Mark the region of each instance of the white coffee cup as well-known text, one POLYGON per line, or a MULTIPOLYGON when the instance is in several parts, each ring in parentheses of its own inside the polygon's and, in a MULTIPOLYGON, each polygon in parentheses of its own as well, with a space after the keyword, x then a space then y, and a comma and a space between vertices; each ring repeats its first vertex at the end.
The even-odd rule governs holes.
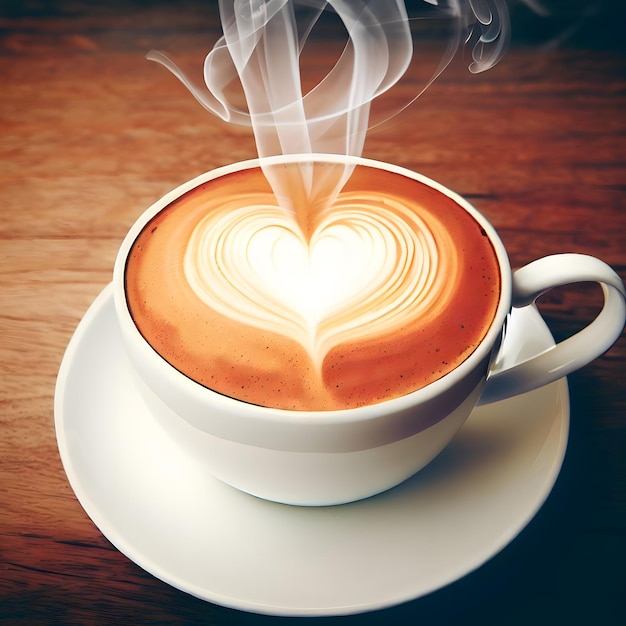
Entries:
MULTIPOLYGON (((574 372, 606 351, 621 334, 626 318, 626 293, 621 279, 608 265, 594 257, 576 254, 562 254, 544 257, 512 272, 503 244, 491 224, 466 200, 426 177, 397 166, 364 159, 334 155, 314 155, 315 160, 349 165, 360 164, 396 173, 420 181, 452 199, 472 215, 488 235, 498 258, 501 275, 501 296, 492 324, 480 345, 457 368, 423 388, 403 396, 372 405, 333 411, 293 411, 257 406, 219 394, 186 377, 156 353, 139 332, 130 313, 125 292, 125 266, 133 243, 149 220, 178 197, 207 181, 260 165, 258 159, 234 164, 208 172, 178 187, 150 207, 132 227, 120 247, 114 270, 114 303, 123 341, 137 376, 137 383, 156 418, 189 454, 197 455, 210 473, 233 487, 265 499, 297 505, 332 505, 369 497, 399 484, 429 463, 450 441, 476 405, 497 401, 541 387, 574 372), (551 288, 583 281, 599 282, 604 295, 604 305, 596 319, 578 333, 522 363, 496 371, 493 364, 512 307, 532 306, 537 297, 551 288)), ((312 155, 287 155, 265 160, 271 164, 311 161, 312 155)))

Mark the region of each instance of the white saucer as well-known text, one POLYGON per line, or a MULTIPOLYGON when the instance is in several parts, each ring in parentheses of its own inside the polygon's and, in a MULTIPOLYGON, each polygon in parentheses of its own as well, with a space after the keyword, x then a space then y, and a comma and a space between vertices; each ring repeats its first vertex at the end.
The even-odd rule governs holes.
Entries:
MULTIPOLYGON (((59 449, 67 476, 82 506, 104 535, 124 554, 156 577, 190 594, 221 605, 259 613, 279 615, 332 615, 356 613, 386 607, 414 599, 456 580, 480 566, 509 543, 533 517, 552 489, 563 462, 569 425, 569 398, 565 379, 535 392, 475 410, 454 440, 435 461, 403 485, 374 498, 342 506, 315 508, 296 507, 266 502, 236 491, 213 478, 197 461, 184 457, 152 418, 132 382, 132 374, 121 344, 109 285, 95 301, 79 325, 69 345, 59 373, 55 401, 55 417, 59 449)), ((516 359, 554 343, 538 313, 529 307, 515 312, 505 351, 516 359)))

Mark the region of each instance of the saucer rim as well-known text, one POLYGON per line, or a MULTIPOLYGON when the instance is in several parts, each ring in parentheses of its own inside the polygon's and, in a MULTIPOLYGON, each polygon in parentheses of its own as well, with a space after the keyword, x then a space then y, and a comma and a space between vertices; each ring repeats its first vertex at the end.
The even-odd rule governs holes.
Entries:
MULTIPOLYGON (((394 596, 388 593, 376 600, 354 604, 328 607, 312 606, 293 607, 247 600, 236 595, 228 595, 180 580, 171 574, 148 555, 137 552, 118 529, 110 525, 106 513, 100 509, 87 491, 73 464, 69 445, 66 440, 64 407, 66 394, 70 388, 70 375, 73 362, 83 342, 96 323, 107 313, 106 308, 110 305, 112 313, 113 287, 111 282, 96 297, 77 326, 69 342, 62 360, 56 383, 54 399, 54 418, 57 443, 63 467, 71 487, 85 512, 104 536, 124 555, 143 569, 168 585, 205 601, 228 608, 265 615, 280 616, 335 616, 359 614, 388 608, 420 598, 460 579, 475 571, 502 551, 519 535, 535 516, 549 496, 561 470, 567 449, 570 414, 570 406, 567 379, 563 378, 552 384, 555 396, 559 396, 560 415, 555 418, 560 427, 559 446, 555 448, 550 467, 550 472, 524 515, 505 532, 501 533, 498 546, 490 551, 479 550, 473 560, 451 569, 445 580, 434 580, 431 585, 409 591, 401 590, 394 596)), ((551 333, 536 311, 548 337, 553 341, 551 333)))

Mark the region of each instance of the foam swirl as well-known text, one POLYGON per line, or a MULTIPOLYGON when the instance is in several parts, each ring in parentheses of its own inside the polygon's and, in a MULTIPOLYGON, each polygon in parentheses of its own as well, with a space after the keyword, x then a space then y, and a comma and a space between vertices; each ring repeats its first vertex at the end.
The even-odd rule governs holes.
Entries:
POLYGON ((195 226, 184 254, 185 277, 194 293, 208 306, 229 318, 254 327, 284 335, 298 342, 307 350, 315 364, 320 368, 326 354, 337 345, 393 332, 415 318, 443 308, 451 296, 449 286, 453 284, 458 264, 446 230, 434 219, 427 224, 412 210, 387 196, 344 192, 330 209, 320 214, 308 240, 293 218, 276 205, 251 198, 236 209, 229 207, 206 214, 195 226))

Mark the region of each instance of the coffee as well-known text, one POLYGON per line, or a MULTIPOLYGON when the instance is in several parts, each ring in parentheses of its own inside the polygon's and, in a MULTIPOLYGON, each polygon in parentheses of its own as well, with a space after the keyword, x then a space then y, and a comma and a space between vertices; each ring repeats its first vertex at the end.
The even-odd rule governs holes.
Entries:
MULTIPOLYGON (((315 203, 297 197, 292 203, 293 214, 280 207, 260 167, 239 171, 202 183, 161 210, 142 230, 129 253, 125 275, 127 301, 137 328, 157 353, 186 376, 222 394, 253 404, 295 410, 332 410, 377 403, 419 389, 454 369, 478 346, 492 323, 500 297, 499 264, 490 240, 474 218, 449 197, 420 181, 392 172, 359 164, 339 195, 330 204, 324 193, 317 193, 315 203)), ((302 172, 296 164, 282 164, 280 175, 295 181, 302 172)), ((324 166, 315 164, 317 180, 324 181, 324 166)))

